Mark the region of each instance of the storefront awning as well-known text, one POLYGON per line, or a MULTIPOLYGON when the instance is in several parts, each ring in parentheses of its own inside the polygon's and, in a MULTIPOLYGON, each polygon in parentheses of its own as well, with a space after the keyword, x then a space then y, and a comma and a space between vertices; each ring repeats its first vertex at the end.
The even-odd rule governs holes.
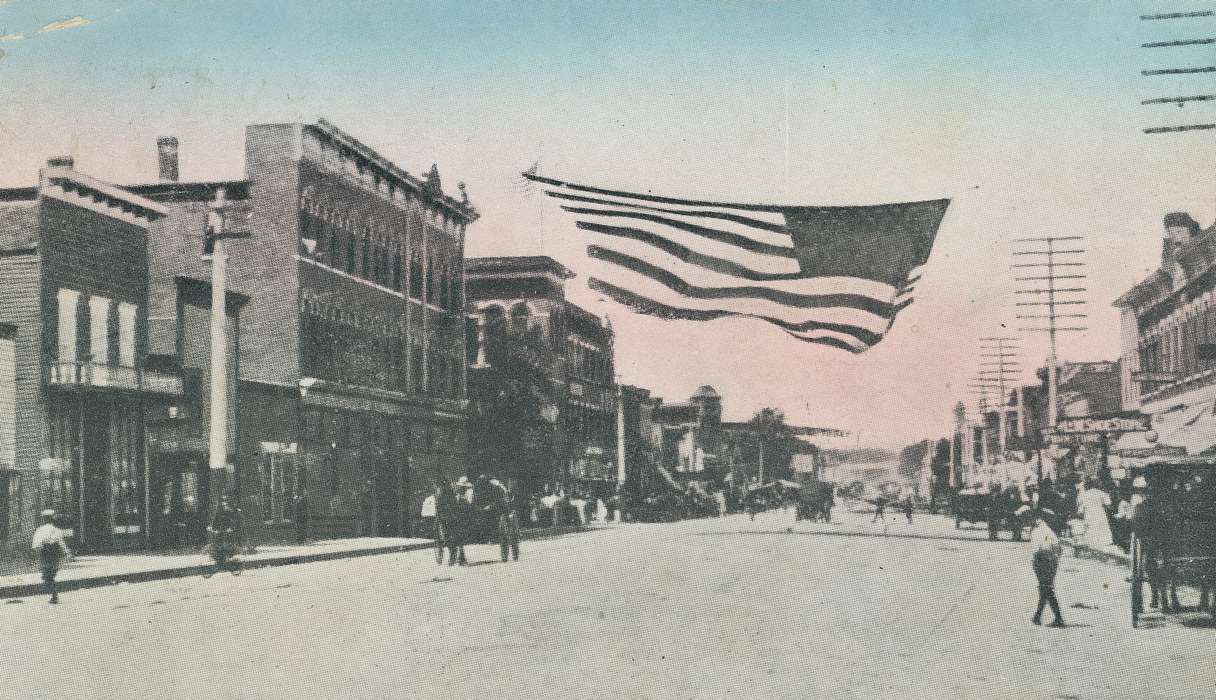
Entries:
POLYGON ((1152 415, 1152 432, 1156 434, 1156 441, 1149 441, 1150 433, 1140 432, 1125 433, 1111 445, 1111 452, 1127 458, 1144 458, 1152 456, 1169 456, 1196 455, 1211 452, 1216 446, 1216 406, 1211 401, 1195 405, 1183 405, 1152 415))

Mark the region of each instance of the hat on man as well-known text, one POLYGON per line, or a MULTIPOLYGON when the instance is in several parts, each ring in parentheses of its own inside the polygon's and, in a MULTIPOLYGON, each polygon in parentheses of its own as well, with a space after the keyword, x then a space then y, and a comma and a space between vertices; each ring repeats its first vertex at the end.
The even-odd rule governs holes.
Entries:
POLYGON ((467 476, 461 476, 456 483, 456 487, 460 488, 471 487, 472 485, 467 476))

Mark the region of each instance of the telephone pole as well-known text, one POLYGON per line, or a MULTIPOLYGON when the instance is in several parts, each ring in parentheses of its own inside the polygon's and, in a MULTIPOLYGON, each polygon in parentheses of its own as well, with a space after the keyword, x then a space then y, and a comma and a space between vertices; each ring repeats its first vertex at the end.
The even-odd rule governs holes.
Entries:
POLYGON ((1007 426, 1009 395, 1009 384, 1015 381, 1021 370, 1018 355, 1020 339, 1011 337, 980 337, 980 366, 979 377, 995 385, 998 397, 998 458, 1003 461, 1006 452, 1008 430, 1007 426))
POLYGON ((1048 237, 1015 239, 1013 256, 1018 259, 1025 255, 1031 262, 1012 264, 1016 274, 1026 274, 1014 278, 1019 288, 1015 293, 1031 300, 1014 303, 1019 310, 1018 319, 1027 320, 1036 325, 1019 328, 1021 332, 1042 332, 1048 334, 1050 346, 1048 361, 1048 427, 1055 428, 1058 418, 1057 337, 1062 332, 1084 332, 1088 327, 1073 325, 1061 325, 1062 319, 1085 319, 1087 314, 1068 310, 1084 304, 1085 300, 1080 295, 1087 291, 1086 287, 1074 286, 1087 277, 1081 269, 1086 264, 1077 257, 1087 252, 1077 242, 1085 239, 1080 236, 1055 236, 1048 237), (1038 309, 1047 313, 1029 313, 1038 309))

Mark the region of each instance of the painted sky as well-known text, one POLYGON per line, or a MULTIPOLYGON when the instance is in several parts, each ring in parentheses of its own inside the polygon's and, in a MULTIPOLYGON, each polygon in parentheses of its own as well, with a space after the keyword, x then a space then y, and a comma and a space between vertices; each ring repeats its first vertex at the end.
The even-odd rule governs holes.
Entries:
MULTIPOLYGON (((594 270, 567 218, 518 188, 518 172, 538 159, 545 175, 613 187, 708 199, 830 205, 949 197, 953 199, 914 305, 901 315, 888 339, 861 357, 802 344, 760 321, 668 322, 634 315, 571 282, 571 296, 614 323, 621 379, 677 401, 703 383, 719 388, 730 418, 745 418, 762 405, 781 406, 792 421, 851 429, 863 444, 893 445, 946 432, 952 407, 976 368, 976 337, 1015 329, 1009 252, 1012 238, 1064 233, 1089 236, 1090 333, 1064 339, 1060 355, 1070 359, 1115 359, 1119 350, 1114 298, 1156 267, 1163 213, 1185 209, 1206 226, 1216 213, 1212 132, 1165 136, 1142 135, 1142 127, 1215 120, 1216 107, 1140 106, 1144 98, 1211 93, 1211 77, 1147 78, 1143 68, 1212 65, 1213 48, 1141 49, 1145 41, 1216 36, 1216 18, 1143 22, 1140 14, 1197 9, 1186 2, 828 2, 396 3, 116 2, 0 0, 0 186, 31 185, 45 157, 69 152, 89 174, 121 183, 154 178, 156 135, 180 137, 183 179, 234 178, 243 172, 243 125, 325 117, 414 173, 438 163, 448 189, 463 180, 484 217, 470 230, 469 255, 549 253, 583 274, 594 270)), ((1024 365, 1042 365, 1046 340, 1031 336, 1024 342, 1024 365)))

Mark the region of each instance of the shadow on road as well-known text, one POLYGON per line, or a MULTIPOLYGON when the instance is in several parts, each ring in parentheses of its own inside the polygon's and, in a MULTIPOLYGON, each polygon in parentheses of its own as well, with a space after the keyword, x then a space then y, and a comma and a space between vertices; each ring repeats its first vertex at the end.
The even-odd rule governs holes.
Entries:
POLYGON ((934 534, 886 532, 828 531, 783 530, 739 530, 735 531, 702 532, 695 535, 705 537, 714 537, 740 535, 782 536, 805 536, 850 537, 889 539, 906 539, 952 541, 959 541, 990 544, 1019 545, 1024 543, 1007 540, 990 540, 985 537, 971 537, 949 534, 934 534))

